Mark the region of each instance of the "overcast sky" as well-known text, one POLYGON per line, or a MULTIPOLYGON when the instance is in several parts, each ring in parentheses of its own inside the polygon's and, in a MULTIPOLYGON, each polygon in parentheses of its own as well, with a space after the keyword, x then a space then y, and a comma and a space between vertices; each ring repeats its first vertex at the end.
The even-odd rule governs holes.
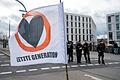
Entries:
MULTIPOLYGON (((106 33, 107 28, 106 27, 106 14, 117 12, 120 12, 120 0, 62 0, 60 1, 64 2, 64 6, 65 12, 69 12, 78 13, 82 15, 87 15, 91 16, 96 24, 97 28, 97 35, 101 35, 106 33)), ((20 9, 24 9, 23 8, 19 3, 14 0, 0 0, 0 32, 2 32, 7 33, 8 31, 8 26, 9 20, 12 28, 12 32, 15 32, 17 30, 17 26, 19 23, 21 18, 21 14, 23 13, 19 12, 20 9)), ((30 10, 38 7, 50 5, 57 4, 59 3, 59 0, 20 0, 26 7, 28 11, 30 10)))

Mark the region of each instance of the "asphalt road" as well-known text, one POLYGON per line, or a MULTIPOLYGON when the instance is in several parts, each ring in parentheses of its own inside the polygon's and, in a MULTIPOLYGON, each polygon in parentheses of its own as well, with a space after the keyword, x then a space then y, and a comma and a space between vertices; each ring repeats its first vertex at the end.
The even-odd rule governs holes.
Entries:
MULTIPOLYGON (((82 59, 82 64, 77 64, 76 61, 76 57, 74 57, 74 62, 68 64, 69 80, 120 80, 120 55, 116 55, 107 53, 105 55, 105 65, 99 64, 97 62, 97 53, 95 52, 91 52, 91 64, 86 64, 83 56, 82 59)), ((66 80, 65 75, 65 65, 63 64, 46 64, 32 65, 28 66, 14 67, 10 66, 10 57, 9 57, 1 52, 0 53, 0 80, 66 80)), ((8 52, 7 50, 6 52, 8 52)))

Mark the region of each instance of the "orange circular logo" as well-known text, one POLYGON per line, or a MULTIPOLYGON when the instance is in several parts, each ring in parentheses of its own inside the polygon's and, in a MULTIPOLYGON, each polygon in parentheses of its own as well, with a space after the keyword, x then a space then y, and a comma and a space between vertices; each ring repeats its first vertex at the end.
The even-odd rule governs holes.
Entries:
MULTIPOLYGON (((45 39, 42 44, 39 45, 38 46, 36 46, 35 47, 33 46, 33 47, 26 46, 20 39, 18 34, 19 33, 20 24, 18 29, 18 32, 15 34, 15 37, 20 47, 24 50, 29 52, 35 52, 35 51, 38 51, 43 49, 46 48, 50 42, 50 39, 51 39, 51 29, 50 29, 50 24, 49 24, 49 21, 47 20, 46 16, 39 12, 28 12, 24 15, 23 19, 24 19, 30 16, 35 16, 35 17, 41 16, 42 19, 43 20, 43 25, 45 27, 45 30, 46 30, 46 36, 45 39)), ((26 39, 26 37, 23 38, 26 39, 27 42, 29 43, 30 42, 30 36, 29 39, 28 38, 26 39), (28 40, 28 41, 27 40, 28 40)), ((34 24, 35 22, 33 19, 32 24, 34 24)), ((23 36, 27 34, 23 34, 22 38, 23 36)), ((28 33, 33 34, 31 32, 28 33)), ((40 40, 40 38, 39 39, 37 38, 38 40, 40 40)), ((33 28, 34 26, 32 25, 33 28)), ((24 27, 26 27, 25 25, 24 27)), ((39 29, 38 27, 37 29, 39 29)), ((31 39, 34 40, 34 39, 31 39)), ((31 27, 31 26, 30 26, 31 27)), ((38 34, 38 33, 37 33, 38 34)), ((34 35, 33 35, 34 36, 34 35)), ((31 44, 32 44, 32 43, 31 44)))

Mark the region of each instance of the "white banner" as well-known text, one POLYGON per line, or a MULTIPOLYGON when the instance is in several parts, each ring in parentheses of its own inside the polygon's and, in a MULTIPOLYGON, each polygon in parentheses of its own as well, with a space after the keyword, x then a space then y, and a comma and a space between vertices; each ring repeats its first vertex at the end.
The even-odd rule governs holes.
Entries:
POLYGON ((11 62, 11 66, 15 66, 30 65, 36 64, 49 63, 62 63, 66 64, 67 63, 66 56, 67 58, 66 49, 66 44, 64 23, 63 15, 64 17, 63 4, 61 3, 57 5, 48 6, 34 9, 26 13, 20 23, 18 28, 18 32, 9 39, 10 57, 11 62))

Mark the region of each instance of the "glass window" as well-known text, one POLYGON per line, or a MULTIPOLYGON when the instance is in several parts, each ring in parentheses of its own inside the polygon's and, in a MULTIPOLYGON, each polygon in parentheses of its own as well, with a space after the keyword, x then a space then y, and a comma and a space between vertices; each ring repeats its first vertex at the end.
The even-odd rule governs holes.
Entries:
POLYGON ((84 29, 84 23, 82 24, 83 26, 84 29))
POLYGON ((77 35, 75 35, 76 40, 77 42, 77 35))
POLYGON ((68 28, 67 29, 67 33, 69 33, 68 28))
POLYGON ((80 15, 78 18, 80 22, 80 15))
POLYGON ((89 22, 91 22, 91 18, 89 18, 89 22))
POLYGON ((67 41, 69 41, 69 35, 67 35, 67 41))
POLYGON ((77 27, 77 22, 75 22, 75 27, 77 27))
POLYGON ((71 14, 71 22, 73 20, 73 16, 71 14))
POLYGON ((82 21, 84 22, 84 17, 82 17, 82 21))
POLYGON ((75 29, 75 33, 77 34, 77 29, 75 29))
POLYGON ((88 29, 86 29, 86 34, 88 34, 88 29))
POLYGON ((77 21, 77 16, 75 16, 75 21, 77 21))
POLYGON ((90 41, 92 41, 92 35, 90 35, 90 41))
POLYGON ((111 16, 108 16, 108 22, 111 22, 111 16))
POLYGON ((116 30, 119 30, 119 23, 117 23, 116 26, 116 30))
POLYGON ((119 15, 116 15, 116 22, 119 22, 119 15))
POLYGON ((86 16, 86 22, 88 22, 88 18, 86 16))
POLYGON ((88 28, 88 23, 86 23, 86 28, 88 28))
POLYGON ((66 22, 67 28, 69 26, 68 21, 66 22))
POLYGON ((71 33, 73 33, 73 28, 71 28, 71 33))
POLYGON ((79 28, 80 26, 80 21, 79 23, 79 28))
POLYGON ((117 39, 120 39, 120 31, 117 31, 116 35, 117 33, 117 39))
POLYGON ((81 35, 79 35, 79 41, 81 41, 81 35))
POLYGON ((66 15, 66 20, 68 20, 68 15, 66 15))
POLYGON ((87 42, 88 40, 88 34, 87 36, 87 42))
POLYGON ((84 28, 83 30, 83 35, 84 33, 84 28))
POLYGON ((112 29, 111 24, 108 24, 108 30, 111 31, 112 29))
POLYGON ((73 35, 71 35, 71 39, 73 42, 73 35))
POLYGON ((79 29, 79 34, 81 34, 81 29, 79 29))
POLYGON ((71 27, 73 27, 73 22, 71 22, 71 27))
POLYGON ((85 39, 85 35, 83 35, 83 42, 85 39))
POLYGON ((91 22, 89 25, 89 28, 91 28, 91 22))
POLYGON ((91 33, 91 28, 89 31, 90 35, 91 33))
POLYGON ((109 32, 109 40, 112 40, 113 39, 112 32, 109 32))

